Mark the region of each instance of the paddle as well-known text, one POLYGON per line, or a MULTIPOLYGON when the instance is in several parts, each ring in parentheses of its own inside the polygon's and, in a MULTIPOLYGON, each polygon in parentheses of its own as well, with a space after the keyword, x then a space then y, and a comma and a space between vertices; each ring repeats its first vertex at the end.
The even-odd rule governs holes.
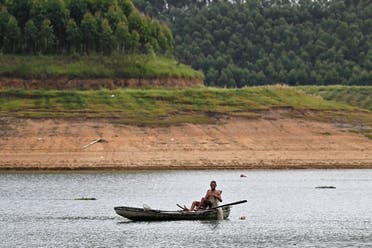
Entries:
POLYGON ((180 204, 176 204, 178 207, 185 211, 189 210, 185 207, 182 207, 180 204))
POLYGON ((236 205, 240 204, 245 203, 248 201, 246 200, 241 200, 243 201, 239 201, 227 204, 222 205, 208 209, 206 210, 210 210, 219 208, 229 206, 236 205))

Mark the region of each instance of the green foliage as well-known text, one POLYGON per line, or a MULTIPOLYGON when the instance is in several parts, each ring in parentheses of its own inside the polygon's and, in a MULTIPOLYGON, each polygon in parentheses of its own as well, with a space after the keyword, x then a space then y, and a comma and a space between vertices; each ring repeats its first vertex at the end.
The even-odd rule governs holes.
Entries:
POLYGON ((118 23, 115 32, 115 37, 117 46, 117 50, 122 53, 124 53, 131 48, 130 44, 131 40, 130 38, 131 38, 127 24, 124 22, 122 21, 118 23))
POLYGON ((310 94, 319 95, 327 100, 331 100, 345 103, 372 111, 372 86, 343 86, 337 85, 339 86, 302 86, 298 88, 301 89, 310 94))
POLYGON ((42 22, 40 30, 40 35, 41 51, 45 54, 54 51, 55 40, 55 36, 53 32, 53 27, 50 20, 48 19, 47 19, 42 22))
POLYGON ((97 22, 93 15, 89 12, 87 12, 86 14, 85 12, 83 19, 81 23, 82 38, 84 50, 87 54, 91 51, 95 51, 96 47, 95 48, 97 38, 99 34, 98 31, 98 27, 97 22))
POLYGON ((123 56, 119 54, 108 56, 34 56, 4 55, 0 56, 0 77, 41 78, 56 78, 60 77, 79 78, 165 78, 173 77, 178 78, 188 78, 192 79, 197 78, 203 79, 203 73, 193 70, 191 67, 181 64, 172 59, 160 56, 156 56, 151 57, 144 55, 129 55, 123 56))
POLYGON ((57 37, 60 42, 65 42, 64 37, 65 33, 66 25, 69 19, 69 11, 67 8, 64 0, 47 0, 49 1, 44 1, 43 10, 46 10, 46 18, 50 20, 53 27, 52 31, 54 36, 57 37))
POLYGON ((100 42, 101 50, 106 54, 110 54, 110 53, 115 46, 114 41, 114 35, 109 23, 107 19, 104 19, 101 24, 100 31, 100 42))
POLYGON ((26 51, 30 53, 34 53, 36 51, 38 42, 38 37, 39 33, 37 28, 34 23, 33 20, 28 20, 25 25, 24 34, 24 39, 25 39, 24 43, 26 46, 26 51))
POLYGON ((126 17, 124 14, 122 9, 117 5, 111 5, 109 8, 108 12, 106 13, 106 17, 109 21, 111 26, 114 30, 117 28, 118 23, 119 23, 122 21, 126 21, 126 17))
POLYGON ((4 53, 16 53, 31 54, 35 53, 46 54, 62 54, 67 52, 72 53, 89 54, 96 53, 100 54, 123 53, 133 51, 144 53, 148 51, 147 43, 152 42, 152 47, 157 54, 164 54, 171 53, 173 49, 173 41, 170 36, 159 32, 149 32, 153 29, 158 29, 159 22, 153 23, 148 17, 141 15, 130 0, 7 0, 0 2, 0 50, 4 53), (135 35, 123 34, 123 25, 129 26, 130 33, 135 35), (158 40, 162 40, 162 46, 157 45, 158 40))
POLYGON ((80 24, 84 16, 84 15, 88 10, 90 4, 90 0, 66 0, 67 8, 69 9, 70 13, 70 18, 74 20, 75 22, 80 24))
POLYGON ((372 85, 372 42, 371 22, 372 5, 367 1, 346 1, 342 0, 318 1, 241 0, 229 1, 168 1, 164 2, 156 0, 134 0, 135 5, 146 13, 167 21, 172 29, 175 40, 175 56, 183 62, 203 71, 206 75, 206 84, 233 87, 241 87, 247 85, 273 84, 279 82, 295 85, 312 84, 349 84, 372 85))
POLYGON ((129 15, 128 20, 128 24, 130 32, 131 31, 137 31, 137 32, 141 30, 141 29, 144 24, 140 13, 136 11, 134 11, 129 15))
POLYGON ((81 39, 81 33, 79 28, 75 21, 72 19, 70 19, 67 24, 66 29, 66 40, 68 44, 68 49, 73 52, 80 49, 79 48, 81 39))
POLYGON ((3 42, 4 44, 4 49, 13 52, 17 52, 18 46, 20 42, 20 29, 18 25, 17 21, 14 16, 10 16, 7 23, 5 25, 5 30, 3 42))
POLYGON ((4 42, 4 35, 6 32, 7 24, 10 17, 10 15, 5 7, 0 5, 0 48, 1 48, 0 50, 3 50, 4 42))

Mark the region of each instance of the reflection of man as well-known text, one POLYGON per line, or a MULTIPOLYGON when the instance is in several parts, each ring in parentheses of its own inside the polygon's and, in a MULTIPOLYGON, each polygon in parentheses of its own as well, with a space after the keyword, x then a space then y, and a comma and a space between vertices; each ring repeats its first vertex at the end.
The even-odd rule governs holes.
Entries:
POLYGON ((190 211, 194 211, 194 210, 210 208, 219 206, 218 205, 218 202, 222 202, 222 200, 221 195, 222 191, 216 189, 217 183, 216 185, 216 181, 211 181, 210 184, 211 189, 208 190, 205 196, 205 197, 202 198, 201 201, 194 201, 191 206, 190 211))

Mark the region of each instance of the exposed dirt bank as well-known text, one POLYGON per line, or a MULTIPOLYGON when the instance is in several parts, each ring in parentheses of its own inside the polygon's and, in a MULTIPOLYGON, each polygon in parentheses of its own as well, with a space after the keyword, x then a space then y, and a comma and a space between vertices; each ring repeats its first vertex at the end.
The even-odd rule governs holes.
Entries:
POLYGON ((102 89, 100 88, 113 89, 123 87, 130 87, 134 88, 143 87, 178 87, 201 86, 203 85, 203 79, 168 78, 160 79, 139 79, 141 78, 125 79, 116 78, 80 79, 76 78, 74 79, 64 78, 32 79, 8 78, 0 78, 0 88, 12 88, 35 89, 60 89, 58 90, 67 89, 102 89))
POLYGON ((163 127, 142 127, 114 124, 105 121, 79 120, 37 120, 10 118, 0 118, 0 170, 45 169, 132 169, 136 170, 147 169, 210 169, 214 168, 227 169, 278 169, 301 168, 372 168, 372 141, 366 137, 331 124, 284 117, 274 119, 270 118, 251 119, 241 118, 222 119, 223 123, 218 125, 207 125, 187 124, 163 127), (88 145, 97 140, 101 141, 88 145))

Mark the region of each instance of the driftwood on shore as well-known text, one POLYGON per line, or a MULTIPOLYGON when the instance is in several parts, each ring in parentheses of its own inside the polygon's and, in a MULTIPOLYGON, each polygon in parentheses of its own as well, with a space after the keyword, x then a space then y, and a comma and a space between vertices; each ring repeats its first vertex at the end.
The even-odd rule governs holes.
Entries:
MULTIPOLYGON (((151 125, 147 126, 127 125, 109 122, 115 120, 65 119, 52 120, 4 117, 0 119, 0 134, 4 135, 0 142, 0 170, 147 170, 236 169, 236 177, 243 181, 250 178, 248 169, 372 169, 372 141, 359 133, 347 132, 332 124, 285 117, 273 121, 240 117, 221 118, 221 122, 213 125, 193 124, 155 126, 151 125), (334 134, 329 136, 319 134, 319 130, 334 134), (240 178, 241 172, 249 177, 240 178), (98 144, 101 139, 106 139, 105 143, 98 144), (42 138, 42 143, 37 139, 42 138)), ((337 186, 330 181, 320 181, 311 186, 312 190, 317 186, 337 186)), ((336 189, 316 189, 320 191, 330 191, 336 189)))
POLYGON ((92 145, 96 143, 102 143, 107 141, 101 138, 100 138, 98 139, 97 139, 82 147, 82 149, 85 149, 92 145))

